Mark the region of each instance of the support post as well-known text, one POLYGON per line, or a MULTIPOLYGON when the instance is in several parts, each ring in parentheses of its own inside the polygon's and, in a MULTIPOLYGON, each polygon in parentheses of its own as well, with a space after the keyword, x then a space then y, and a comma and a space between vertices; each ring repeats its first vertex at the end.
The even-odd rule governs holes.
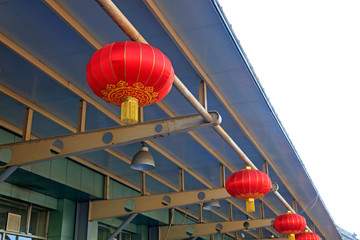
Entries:
POLYGON ((228 205, 229 217, 229 221, 233 221, 233 216, 232 205, 230 202, 228 205))
POLYGON ((202 206, 203 208, 203 204, 199 204, 198 207, 198 214, 199 218, 198 222, 201 223, 203 223, 203 215, 202 212, 203 214, 202 210, 203 212, 202 206))
POLYGON ((78 114, 77 131, 78 132, 84 132, 85 130, 86 113, 86 101, 82 100, 80 100, 78 114))
POLYGON ((263 172, 265 172, 268 176, 269 173, 268 162, 266 161, 265 160, 262 166, 263 168, 263 172))
POLYGON ((296 200, 294 198, 292 203, 294 204, 292 204, 293 206, 294 211, 297 213, 298 213, 298 209, 296 200))
POLYGON ((138 110, 138 121, 139 123, 144 122, 144 118, 143 107, 140 107, 138 110))
POLYGON ((76 204, 75 225, 74 240, 88 240, 92 239, 91 236, 93 235, 93 231, 97 232, 97 228, 93 229, 94 227, 92 222, 89 222, 88 218, 89 214, 89 202, 77 202, 76 204))
POLYGON ((27 141, 30 140, 31 134, 31 130, 33 115, 33 109, 29 108, 26 109, 26 110, 24 122, 23 132, 22 139, 23 141, 27 141))
POLYGON ((313 222, 311 225, 311 230, 314 234, 315 232, 315 224, 313 222))
POLYGON ((105 182, 104 180, 104 199, 107 200, 108 200, 110 196, 109 197, 110 193, 109 188, 110 182, 110 178, 107 174, 104 178, 105 182))
POLYGON ((202 106, 207 110, 208 109, 207 104, 207 86, 205 82, 203 81, 202 80, 199 86, 199 101, 202 106))
POLYGON ((260 210, 260 215, 261 219, 264 219, 265 217, 264 205, 263 201, 260 200, 259 202, 260 210))
POLYGON ((226 181, 225 170, 225 166, 221 164, 220 167, 220 187, 225 187, 226 181))
POLYGON ((130 215, 119 227, 107 240, 112 240, 127 226, 138 214, 139 213, 134 213, 130 215))
POLYGON ((31 215, 32 209, 32 204, 30 204, 27 209, 27 213, 26 226, 25 233, 28 234, 29 234, 30 226, 31 215))
POLYGON ((182 192, 184 191, 184 169, 180 168, 179 169, 179 191, 182 192))

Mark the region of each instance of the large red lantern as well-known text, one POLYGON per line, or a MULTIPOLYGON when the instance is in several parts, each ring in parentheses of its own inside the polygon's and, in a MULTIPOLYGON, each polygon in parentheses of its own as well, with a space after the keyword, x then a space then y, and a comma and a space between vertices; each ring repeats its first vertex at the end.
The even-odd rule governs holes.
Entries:
POLYGON ((234 197, 240 199, 246 200, 246 212, 254 212, 255 208, 254 199, 260 198, 267 194, 270 191, 272 183, 268 175, 263 172, 259 170, 255 170, 248 166, 243 169, 230 175, 226 182, 226 189, 229 194, 234 197))
POLYGON ((121 122, 128 124, 138 123, 138 107, 141 107, 152 104, 160 100, 170 92, 174 78, 174 70, 169 59, 159 50, 149 45, 135 42, 117 42, 109 44, 95 52, 89 62, 86 69, 87 77, 87 81, 90 87, 97 96, 112 104, 121 106, 121 122))
POLYGON ((295 234, 302 232, 305 228, 306 226, 306 222, 305 218, 298 214, 288 211, 287 213, 280 215, 276 217, 273 225, 276 230, 280 233, 287 235, 288 235, 289 240, 295 240, 295 234))
POLYGON ((310 232, 309 233, 306 229, 305 232, 304 232, 297 234, 295 239, 298 240, 321 240, 320 236, 319 235, 315 233, 310 232))

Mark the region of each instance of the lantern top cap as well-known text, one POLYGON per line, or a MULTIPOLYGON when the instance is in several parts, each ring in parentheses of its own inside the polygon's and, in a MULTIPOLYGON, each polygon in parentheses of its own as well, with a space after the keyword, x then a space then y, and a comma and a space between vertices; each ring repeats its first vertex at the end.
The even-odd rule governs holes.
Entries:
POLYGON ((242 169, 251 170, 251 167, 249 166, 247 166, 242 169))
POLYGON ((289 214, 293 212, 289 211, 285 212, 288 213, 289 213, 289 214))

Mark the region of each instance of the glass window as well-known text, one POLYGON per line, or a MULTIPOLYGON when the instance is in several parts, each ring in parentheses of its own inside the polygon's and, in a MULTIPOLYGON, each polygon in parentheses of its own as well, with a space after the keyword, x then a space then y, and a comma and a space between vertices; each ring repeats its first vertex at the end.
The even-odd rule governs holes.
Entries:
POLYGON ((33 239, 29 237, 19 236, 14 235, 10 234, 6 234, 5 236, 5 240, 31 240, 33 239))
POLYGON ((0 240, 28 240, 37 239, 37 237, 46 237, 48 216, 48 210, 46 209, 21 202, 10 200, 0 197, 0 240), (12 223, 13 230, 8 229, 7 228, 7 222, 9 213, 15 214, 9 223, 12 223), (18 225, 20 221, 20 228, 19 232, 15 230, 18 225), (27 216, 29 212, 30 216, 27 216), (20 219, 16 218, 20 216, 20 219))
MULTIPOLYGON (((108 226, 103 225, 99 225, 98 230, 98 240, 107 240, 116 229, 108 226)), ((131 240, 131 233, 126 232, 122 231, 118 236, 113 239, 115 240, 131 240)))
POLYGON ((111 230, 109 228, 101 226, 99 226, 98 231, 98 240, 107 240, 109 236, 110 237, 111 235, 111 230))
POLYGON ((27 206, 22 204, 7 201, 0 199, 0 229, 6 230, 6 224, 8 213, 9 212, 20 215, 21 216, 20 227, 20 231, 21 233, 25 233, 26 229, 27 210, 27 206))
POLYGON ((16 236, 14 235, 6 234, 5 236, 5 240, 16 240, 16 236))
POLYGON ((45 238, 46 230, 47 214, 47 210, 41 209, 33 206, 32 208, 30 222, 29 234, 32 235, 40 236, 44 236, 45 238))
POLYGON ((126 232, 122 232, 121 235, 121 240, 131 240, 131 234, 126 232))

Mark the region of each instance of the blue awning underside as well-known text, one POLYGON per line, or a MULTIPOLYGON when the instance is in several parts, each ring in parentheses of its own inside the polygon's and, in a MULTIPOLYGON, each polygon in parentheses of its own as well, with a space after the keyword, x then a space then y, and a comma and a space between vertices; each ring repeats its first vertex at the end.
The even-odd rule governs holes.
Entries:
MULTIPOLYGON (((294 199, 298 204, 298 210, 306 219, 309 227, 313 222, 317 233, 322 237, 328 239, 341 239, 333 221, 295 149, 276 115, 238 41, 216 0, 174 0, 153 0, 154 3, 208 77, 204 80, 199 71, 183 52, 174 38, 163 26, 145 1, 137 0, 113 0, 117 6, 147 41, 167 55, 171 61, 178 77, 194 96, 198 97, 198 89, 202 80, 212 81, 213 88, 209 87, 207 93, 208 109, 218 111, 222 118, 221 126, 231 137, 255 165, 260 169, 265 161, 269 162, 269 177, 279 185, 279 192, 291 206, 294 199), (229 104, 233 114, 226 107, 218 94, 229 104)), ((86 65, 96 49, 45 3, 37 0, 0 1, 0 33, 50 69, 98 103, 104 108, 120 118, 120 108, 109 104, 95 95, 88 86, 86 80, 86 65)), ((58 82, 47 72, 35 65, 11 48, 7 42, 0 43, 0 84, 60 119, 76 128, 80 96, 58 82)), ((219 187, 220 182, 219 169, 220 161, 187 132, 162 138, 158 138, 151 141, 193 171, 211 187, 219 187)), ((56 0, 58 4, 103 46, 116 41, 125 41, 130 40, 95 1, 81 0, 56 0)), ((140 187, 140 173, 130 169, 128 164, 105 151, 97 151, 77 156, 119 176, 135 185, 140 187)), ((211 127, 193 131, 224 160, 236 170, 243 168, 245 164, 228 144, 211 127)), ((0 120, 19 128, 23 128, 26 104, 1 91, 0 96, 0 120)), ((35 111, 32 128, 32 134, 40 138, 72 133, 69 129, 35 111)), ((179 184, 178 172, 180 167, 157 150, 149 148, 158 166, 152 171, 165 181, 176 186, 179 184)), ((162 102, 176 116, 198 113, 176 89, 172 89, 162 102)), ((86 130, 92 130, 115 126, 119 124, 89 103, 86 114, 86 130)), ((272 192, 263 197, 265 204, 265 217, 274 217, 285 212, 286 208, 272 192)), ((169 118, 168 113, 155 104, 144 108, 144 121, 169 118)), ((175 191, 154 178, 147 176, 147 191, 154 193, 165 193, 175 191)), ((185 190, 203 189, 208 187, 191 174, 185 171, 185 190)), ((138 150, 140 145, 137 143, 115 148, 116 152, 130 159, 138 150)), ((213 212, 204 212, 204 220, 209 221, 225 221, 213 212)), ((234 207, 234 220, 246 219, 246 214, 234 207)), ((228 217, 228 201, 222 200, 220 212, 228 217)), ((187 210, 197 214, 197 206, 187 206, 187 210)), ((245 206, 244 201, 234 200, 241 206, 245 206)), ((254 217, 260 218, 259 207, 254 217)), ((271 232, 265 231, 265 237, 269 237, 271 232)), ((226 177, 232 173, 226 168, 226 177)))

